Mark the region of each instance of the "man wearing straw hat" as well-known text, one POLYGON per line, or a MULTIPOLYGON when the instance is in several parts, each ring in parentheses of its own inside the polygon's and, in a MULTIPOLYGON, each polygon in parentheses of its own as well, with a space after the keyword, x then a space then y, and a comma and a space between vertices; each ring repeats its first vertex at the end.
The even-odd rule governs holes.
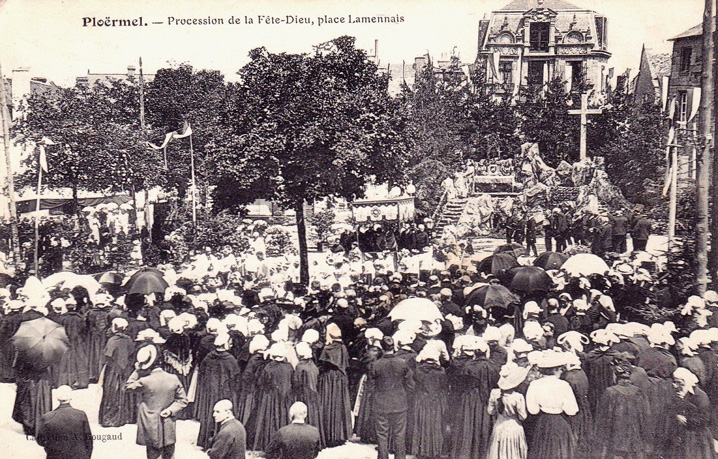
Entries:
POLYGON ((132 391, 136 391, 141 394, 141 400, 138 407, 137 430, 137 444, 146 446, 147 459, 156 459, 160 456, 164 459, 173 459, 174 455, 176 438, 175 417, 187 404, 185 390, 176 375, 168 374, 160 368, 157 359, 157 348, 153 345, 147 345, 139 350, 137 354, 136 370, 132 373, 127 382, 126 389, 132 391))

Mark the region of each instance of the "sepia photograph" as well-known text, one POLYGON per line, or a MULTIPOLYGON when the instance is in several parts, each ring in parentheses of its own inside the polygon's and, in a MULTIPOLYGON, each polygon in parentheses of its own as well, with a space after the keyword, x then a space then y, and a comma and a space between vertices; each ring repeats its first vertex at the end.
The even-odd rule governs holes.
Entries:
POLYGON ((718 459, 718 208, 718 158, 715 153, 716 0, 134 0, 0 0, 0 457, 16 459, 255 459, 718 459))

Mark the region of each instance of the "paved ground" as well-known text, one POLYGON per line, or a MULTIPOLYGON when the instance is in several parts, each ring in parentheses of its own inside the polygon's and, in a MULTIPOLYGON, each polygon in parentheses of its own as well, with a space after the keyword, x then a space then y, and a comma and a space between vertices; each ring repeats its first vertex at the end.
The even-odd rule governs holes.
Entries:
MULTIPOLYGON (((97 385, 92 384, 88 389, 76 391, 74 395, 73 406, 86 412, 94 436, 110 436, 114 439, 103 442, 98 438, 95 442, 93 457, 102 459, 121 458, 145 458, 145 448, 135 444, 136 428, 134 424, 116 428, 102 428, 97 422, 97 413, 101 394, 97 385)), ((0 384, 0 458, 15 459, 37 459, 45 457, 44 450, 31 439, 23 434, 21 425, 11 419, 12 408, 15 397, 15 384, 0 384)), ((195 443, 200 424, 195 421, 177 421, 177 440, 176 459, 196 459, 208 457, 195 443)), ((328 449, 321 452, 318 459, 364 459, 377 458, 374 445, 349 443, 343 446, 328 449)), ((261 453, 249 453, 250 458, 264 457, 261 453)))

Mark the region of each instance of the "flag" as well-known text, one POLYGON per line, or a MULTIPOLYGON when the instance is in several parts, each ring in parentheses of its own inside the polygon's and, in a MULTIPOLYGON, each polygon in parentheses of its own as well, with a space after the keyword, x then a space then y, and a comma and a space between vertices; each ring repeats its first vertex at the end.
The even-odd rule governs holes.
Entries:
POLYGON ((167 146, 172 140, 184 138, 192 135, 192 130, 188 122, 184 121, 182 129, 168 133, 165 136, 163 143, 160 146, 147 142, 150 147, 155 150, 161 150, 167 147, 167 146))
POLYGON ((701 98, 701 87, 693 88, 691 110, 690 116, 688 120, 689 122, 693 120, 697 114, 700 106, 701 98))
POLYGON ((493 81, 499 82, 500 80, 499 69, 500 63, 500 52, 496 51, 492 53, 490 60, 490 68, 492 75, 493 81))
POLYGON ((187 121, 184 121, 182 129, 178 131, 173 132, 173 139, 179 139, 187 137, 192 135, 192 131, 191 127, 187 121))
POLYGON ((48 172, 48 168, 45 149, 44 146, 40 145, 39 148, 39 164, 43 172, 47 173, 48 172))
POLYGON ((171 133, 166 134, 165 138, 162 144, 158 146, 149 142, 147 142, 150 147, 155 150, 161 150, 165 148, 173 138, 174 132, 169 132, 171 133))
POLYGON ((666 111, 667 102, 668 100, 669 78, 670 77, 666 76, 662 78, 661 83, 661 94, 662 112, 666 111))

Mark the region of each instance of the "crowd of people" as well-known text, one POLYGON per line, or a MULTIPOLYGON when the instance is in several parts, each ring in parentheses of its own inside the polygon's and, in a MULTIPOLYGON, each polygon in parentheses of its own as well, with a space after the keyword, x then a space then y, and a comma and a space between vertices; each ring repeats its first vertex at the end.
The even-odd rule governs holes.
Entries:
POLYGON ((525 244, 528 251, 538 257, 536 243, 537 237, 542 229, 547 251, 564 252, 570 245, 583 245, 591 248, 592 253, 602 256, 608 252, 623 253, 627 251, 627 236, 631 236, 634 246, 634 250, 645 251, 647 243, 652 231, 652 223, 646 216, 632 215, 626 211, 619 211, 612 214, 594 215, 583 212, 574 212, 567 205, 563 208, 556 207, 547 215, 517 211, 507 218, 505 224, 505 231, 507 243, 525 244))
POLYGON ((357 232, 348 230, 342 233, 339 238, 339 244, 347 254, 355 247, 365 253, 386 252, 392 252, 404 250, 413 251, 422 251, 431 244, 430 238, 431 234, 425 223, 413 224, 404 223, 400 225, 388 224, 375 224, 361 225, 357 232))
POLYGON ((229 247, 218 254, 209 249, 178 269, 141 270, 120 280, 97 284, 44 283, 31 276, 21 288, 0 289, 3 312, 0 328, 1 378, 18 386, 12 415, 28 435, 36 435, 52 406, 51 389, 66 386, 78 390, 96 382, 103 390, 97 417, 104 428, 137 423, 137 443, 147 446, 148 457, 173 457, 176 418, 199 422, 197 444, 212 457, 242 457, 245 450, 265 451, 268 457, 315 457, 320 450, 354 440, 377 445, 379 458, 414 456, 421 458, 452 458, 711 457, 718 428, 718 293, 690 297, 673 322, 643 323, 631 312, 648 298, 640 292, 652 279, 640 256, 621 259, 607 272, 574 276, 555 270, 552 288, 529 294, 517 292, 500 306, 471 294, 481 288, 501 285, 503 273, 462 266, 414 265, 411 252, 400 260, 365 260, 362 255, 335 253, 311 264, 312 281, 308 288, 294 282, 296 264, 288 260, 265 260, 260 250, 237 257, 229 247), (12 338, 24 321, 50 319, 65 329, 69 344, 61 359, 42 368, 23 358, 12 338), (167 286, 148 293, 130 293, 135 281, 142 276, 161 278, 167 286), (287 452, 301 443, 302 455, 287 452), (316 431, 304 429, 293 424, 313 425, 316 431))

